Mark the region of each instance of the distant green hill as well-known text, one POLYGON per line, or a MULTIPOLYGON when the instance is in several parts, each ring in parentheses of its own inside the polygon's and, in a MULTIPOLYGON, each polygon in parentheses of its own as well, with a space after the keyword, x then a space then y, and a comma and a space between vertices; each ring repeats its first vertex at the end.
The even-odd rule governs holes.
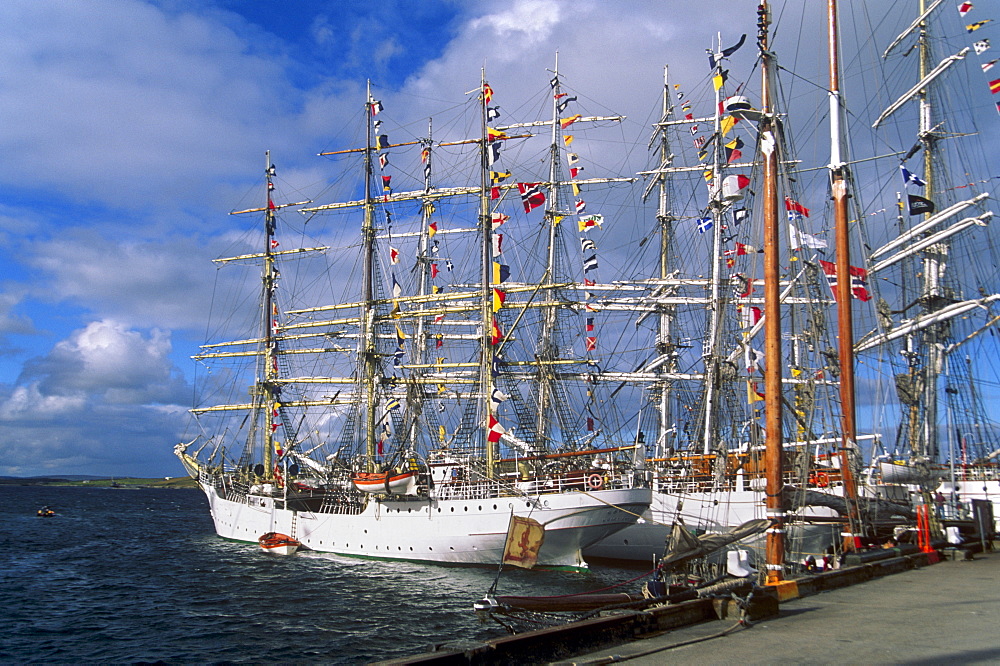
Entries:
POLYGON ((0 485, 63 486, 122 488, 198 488, 197 484, 194 479, 186 476, 180 477, 150 478, 85 477, 77 475, 54 477, 0 477, 0 485))

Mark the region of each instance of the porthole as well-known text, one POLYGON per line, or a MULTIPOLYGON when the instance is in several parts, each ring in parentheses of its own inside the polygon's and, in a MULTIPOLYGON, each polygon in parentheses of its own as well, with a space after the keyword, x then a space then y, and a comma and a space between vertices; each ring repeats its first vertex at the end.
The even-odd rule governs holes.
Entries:
POLYGON ((464 506, 464 511, 466 511, 467 512, 468 510, 468 506, 466 506, 465 508, 464 506))
POLYGON ((449 550, 454 551, 454 547, 449 547, 449 550))
POLYGON ((498 508, 496 504, 494 504, 493 507, 494 511, 495 510, 498 508))
POLYGON ((454 512, 455 510, 455 508, 453 507, 451 507, 451 512, 454 512))

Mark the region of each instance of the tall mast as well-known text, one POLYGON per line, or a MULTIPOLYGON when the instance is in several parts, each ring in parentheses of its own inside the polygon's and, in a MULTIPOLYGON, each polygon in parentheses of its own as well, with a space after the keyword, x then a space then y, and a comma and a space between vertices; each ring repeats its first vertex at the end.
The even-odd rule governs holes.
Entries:
MULTIPOLYGON (((427 230, 434 210, 434 206, 431 199, 426 198, 422 201, 421 210, 421 232, 419 238, 420 278, 418 286, 418 295, 423 296, 431 292, 431 269, 430 265, 437 258, 430 253, 430 238, 427 230)), ((428 119, 428 137, 426 141, 422 141, 423 149, 426 153, 426 160, 424 164, 424 192, 429 192, 431 188, 432 140, 432 120, 428 119)), ((415 364, 419 365, 424 363, 426 343, 425 318, 419 317, 416 322, 415 364)))
POLYGON ((266 151, 266 193, 264 257, 262 315, 264 359, 264 381, 261 392, 264 400, 264 443, 263 462, 266 475, 270 478, 273 474, 273 458, 275 451, 274 429, 271 427, 278 402, 278 369, 276 341, 274 334, 275 309, 274 292, 277 274, 272 247, 276 223, 275 205, 272 199, 274 168, 270 161, 270 152, 266 151))
POLYGON ((782 583, 785 552, 785 519, 782 500, 783 470, 782 427, 781 324, 779 281, 779 218, 777 185, 778 175, 778 144, 775 135, 776 127, 772 102, 771 83, 772 55, 769 50, 768 31, 770 20, 768 3, 764 0, 759 7, 759 47, 762 59, 762 101, 761 144, 771 146, 763 151, 764 164, 763 171, 764 283, 765 398, 766 502, 766 515, 773 523, 767 531, 766 544, 766 583, 777 584, 782 583))
MULTIPOLYGON (((923 429, 911 443, 919 443, 915 452, 934 460, 938 453, 938 376, 943 360, 939 345, 940 325, 932 325, 923 332, 925 356, 924 361, 925 380, 924 384, 923 429)), ((925 312, 930 312, 940 307, 940 300, 943 295, 942 285, 948 249, 946 244, 940 243, 930 247, 925 251, 923 268, 924 284, 921 298, 925 312)), ((919 92, 919 110, 920 126, 919 139, 923 146, 925 191, 928 197, 933 196, 934 180, 933 158, 937 140, 933 128, 933 115, 928 89, 919 92)), ((920 76, 921 81, 928 74, 931 64, 930 41, 926 17, 920 24, 919 40, 920 76)), ((920 15, 925 13, 925 0, 920 0, 920 15)))
MULTIPOLYGON (((557 310, 551 289, 545 289, 545 305, 540 329, 537 355, 539 363, 538 370, 538 407, 536 431, 537 442, 542 446, 549 440, 549 417, 554 397, 551 376, 551 367, 547 363, 554 360, 557 352, 555 340, 557 310)), ((560 96, 560 87, 557 52, 553 71, 552 102, 552 114, 549 182, 551 183, 548 200, 549 204, 546 219, 549 225, 547 242, 546 269, 540 284, 548 286, 555 282, 554 276, 556 260, 556 238, 558 230, 558 217, 560 213, 560 188, 558 184, 560 172, 560 148, 559 144, 560 126, 558 107, 560 96)))
POLYGON ((848 505, 849 529, 844 535, 845 550, 852 550, 855 545, 855 531, 860 528, 857 506, 857 489, 850 456, 856 447, 856 432, 853 315, 853 293, 850 275, 850 250, 847 175, 847 167, 842 155, 842 101, 839 89, 839 48, 837 0, 828 0, 829 103, 830 109, 831 154, 829 167, 834 210, 836 253, 838 326, 842 441, 841 450, 841 471, 848 505))
MULTIPOLYGON (((721 321, 723 309, 722 296, 722 218, 724 206, 722 191, 721 156, 723 143, 720 106, 722 86, 715 89, 714 143, 712 152, 711 181, 709 185, 709 205, 712 218, 712 237, 709 326, 703 351, 705 362, 705 415, 702 446, 703 454, 709 454, 717 447, 719 389, 721 384, 719 351, 721 343, 721 321)), ((715 73, 722 74, 722 62, 719 58, 715 73)), ((721 34, 718 38, 721 50, 721 34)))
MULTIPOLYGON (((432 290, 431 282, 432 278, 431 264, 435 262, 437 257, 430 252, 430 239, 428 230, 434 207, 432 200, 424 197, 421 206, 421 229, 418 252, 419 262, 419 274, 418 295, 423 296, 429 294, 432 290)), ((414 364, 419 367, 426 364, 428 336, 425 317, 418 317, 415 324, 414 364)), ((422 387, 417 395, 417 390, 408 390, 408 405, 413 415, 409 436, 410 447, 415 447, 418 440, 418 417, 424 406, 424 393, 422 387)), ((430 193, 431 187, 432 149, 433 145, 432 130, 432 119, 428 119, 428 138, 421 141, 425 193, 430 193)), ((423 369, 414 371, 414 374, 424 374, 423 369)), ((412 384, 410 389, 417 389, 412 384)))
POLYGON ((364 214, 362 228, 362 288, 361 301, 365 304, 360 317, 359 349, 361 389, 364 413, 364 437, 367 463, 370 470, 374 470, 376 454, 376 429, 377 397, 376 386, 378 362, 375 325, 374 266, 375 238, 374 209, 375 203, 372 197, 371 184, 373 173, 372 146, 372 125, 371 121, 373 106, 369 80, 367 90, 367 100, 365 105, 366 147, 364 154, 364 214))
MULTIPOLYGON (((657 220, 660 226, 660 279, 666 279, 669 271, 669 260, 673 238, 672 227, 673 217, 670 212, 670 203, 667 190, 667 174, 658 175, 659 185, 657 220)), ((669 355, 669 360, 663 366, 663 373, 673 373, 677 371, 675 348, 672 339, 672 328, 676 309, 672 306, 663 306, 660 313, 657 340, 657 354, 662 355, 669 355)), ((662 456, 668 445, 667 438, 674 419, 670 409, 669 390, 665 379, 659 385, 658 393, 659 436, 656 445, 655 456, 662 456)), ((664 65, 664 81, 661 122, 667 122, 671 114, 668 67, 664 65)), ((669 157, 669 137, 666 127, 660 127, 660 166, 666 164, 669 157)))
MULTIPOLYGON (((481 129, 480 162, 480 210, 479 217, 482 240, 481 257, 481 321, 482 327, 480 377, 482 413, 488 416, 484 421, 484 432, 490 427, 489 419, 496 417, 492 413, 490 400, 493 389, 493 378, 492 373, 495 361, 494 347, 492 341, 494 314, 492 304, 493 276, 492 231, 489 191, 490 180, 489 175, 487 113, 487 93, 488 87, 484 68, 481 72, 480 99, 481 129)), ((486 453, 487 475, 493 478, 495 463, 499 458, 499 443, 490 442, 488 437, 484 436, 486 453)))

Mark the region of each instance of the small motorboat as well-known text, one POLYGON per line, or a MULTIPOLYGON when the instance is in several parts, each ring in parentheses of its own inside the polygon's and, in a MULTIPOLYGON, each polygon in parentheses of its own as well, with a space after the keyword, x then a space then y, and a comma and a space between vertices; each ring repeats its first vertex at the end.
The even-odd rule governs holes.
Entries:
POLYGON ((46 506, 41 508, 37 511, 37 517, 52 517, 56 515, 55 511, 50 508, 50 507, 46 506))
POLYGON ((284 534, 273 532, 262 534, 257 541, 264 552, 280 555, 292 555, 301 547, 301 543, 297 540, 284 534))
POLYGON ((367 493, 380 494, 415 494, 417 472, 413 471, 398 472, 393 470, 374 473, 359 472, 352 475, 352 481, 357 489, 367 493))

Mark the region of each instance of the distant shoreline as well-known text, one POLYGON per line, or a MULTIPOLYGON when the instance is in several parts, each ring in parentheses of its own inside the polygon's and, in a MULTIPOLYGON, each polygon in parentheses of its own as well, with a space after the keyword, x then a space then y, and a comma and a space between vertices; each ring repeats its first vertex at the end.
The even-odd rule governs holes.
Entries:
POLYGON ((50 477, 0 477, 0 486, 51 486, 74 487, 90 487, 116 489, 160 488, 173 489, 194 489, 198 487, 196 481, 189 477, 172 477, 136 478, 132 477, 122 478, 94 478, 72 479, 61 477, 54 476, 50 477))

